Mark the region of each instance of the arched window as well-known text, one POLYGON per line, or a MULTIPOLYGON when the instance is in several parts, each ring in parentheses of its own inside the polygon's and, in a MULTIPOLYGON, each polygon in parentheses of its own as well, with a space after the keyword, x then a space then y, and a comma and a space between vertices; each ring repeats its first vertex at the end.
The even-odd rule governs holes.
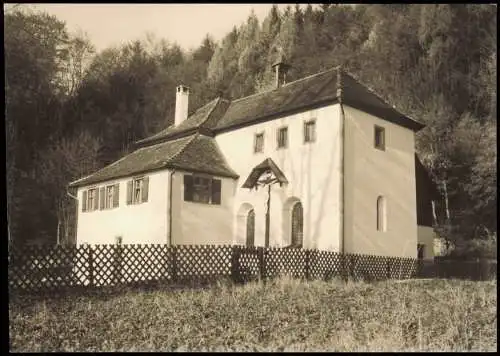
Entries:
POLYGON ((291 217, 291 246, 302 246, 303 242, 303 210, 301 202, 296 202, 293 207, 291 217))
POLYGON ((385 199, 382 195, 377 198, 377 230, 380 231, 386 231, 386 204, 385 199))
POLYGON ((255 214, 253 209, 251 209, 248 213, 247 217, 246 232, 246 245, 249 246, 254 246, 255 230, 255 214))

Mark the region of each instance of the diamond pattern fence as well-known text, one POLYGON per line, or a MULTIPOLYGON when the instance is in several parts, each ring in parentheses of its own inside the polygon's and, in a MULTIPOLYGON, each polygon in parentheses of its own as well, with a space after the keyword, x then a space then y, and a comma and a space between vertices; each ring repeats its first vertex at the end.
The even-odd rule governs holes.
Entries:
POLYGON ((352 254, 341 254, 336 252, 293 248, 271 248, 222 245, 178 245, 174 246, 160 245, 85 245, 81 246, 32 246, 13 248, 9 254, 9 287, 11 291, 32 292, 47 292, 71 289, 102 289, 102 287, 118 289, 129 286, 168 284, 207 283, 222 279, 228 279, 240 283, 260 278, 265 279, 286 275, 296 278, 328 280, 332 278, 374 280, 393 278, 402 279, 414 277, 417 271, 417 260, 409 258, 389 257, 352 254))

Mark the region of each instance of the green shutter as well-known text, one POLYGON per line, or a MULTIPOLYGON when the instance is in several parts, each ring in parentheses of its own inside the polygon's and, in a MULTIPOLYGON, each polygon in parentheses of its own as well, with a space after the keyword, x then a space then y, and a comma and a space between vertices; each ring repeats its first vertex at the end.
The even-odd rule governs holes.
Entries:
POLYGON ((113 192, 113 208, 119 206, 119 183, 118 183, 114 185, 113 192))
POLYGON ((212 194, 211 200, 212 204, 215 204, 220 205, 221 203, 221 180, 217 179, 212 179, 211 190, 211 196, 212 194))
POLYGON ((106 209, 105 208, 105 198, 106 196, 105 187, 101 187, 100 190, 100 195, 99 193, 100 201, 100 210, 106 209))
POLYGON ((147 202, 148 200, 149 182, 149 177, 144 177, 143 179, 142 196, 142 202, 147 202))
POLYGON ((86 212, 87 210, 87 192, 85 189, 82 193, 82 212, 86 212))
POLYGON ((192 201, 193 199, 193 176, 191 175, 184 175, 184 201, 192 201))
POLYGON ((132 180, 131 180, 127 182, 127 205, 133 204, 132 203, 132 180))
POLYGON ((95 188, 95 197, 93 210, 98 210, 99 206, 99 188, 95 188))

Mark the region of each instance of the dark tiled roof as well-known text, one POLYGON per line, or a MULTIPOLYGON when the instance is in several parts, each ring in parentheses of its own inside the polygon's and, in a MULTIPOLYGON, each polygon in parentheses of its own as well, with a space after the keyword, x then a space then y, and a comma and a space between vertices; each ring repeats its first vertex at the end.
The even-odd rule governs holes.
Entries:
POLYGON ((158 169, 167 168, 173 168, 207 172, 216 175, 237 178, 238 176, 227 164, 214 139, 198 134, 189 136, 138 149, 115 162, 105 167, 91 175, 70 183, 70 186, 81 186, 132 175, 158 169))
POLYGON ((179 125, 177 126, 172 125, 152 136, 136 142, 137 145, 140 145, 157 142, 165 139, 177 137, 182 133, 192 133, 195 129, 204 128, 208 129, 212 128, 225 111, 229 105, 229 101, 221 98, 217 98, 198 109, 179 125))
POLYGON ((406 116, 380 98, 373 90, 363 85, 350 74, 343 73, 341 81, 342 81, 342 96, 343 102, 355 108, 357 108, 382 118, 390 122, 403 126, 415 131, 422 129, 424 125, 406 116))
POLYGON ((283 173, 276 164, 271 158, 267 158, 253 169, 245 182, 242 187, 245 188, 253 188, 257 185, 258 180, 264 172, 269 172, 273 173, 277 181, 280 185, 288 183, 288 181, 283 173))
POLYGON ((337 71, 336 68, 307 77, 287 84, 277 89, 264 92, 233 101, 224 115, 218 123, 215 129, 221 131, 233 127, 252 123, 261 119, 273 117, 288 112, 319 104, 336 101, 337 95, 337 71))
POLYGON ((198 134, 195 139, 188 144, 182 152, 174 157, 169 163, 169 167, 197 172, 203 172, 211 174, 234 178, 239 178, 238 174, 228 165, 214 138, 198 134))
POLYGON ((389 121, 414 130, 422 129, 423 125, 397 111, 396 109, 385 102, 370 89, 360 83, 349 74, 337 67, 290 83, 277 89, 243 98, 232 102, 225 114, 219 121, 214 130, 223 131, 258 122, 288 113, 304 110, 305 108, 323 105, 335 102, 338 98, 338 89, 342 89, 342 99, 344 103, 381 117, 389 121))
POLYGON ((197 110, 182 123, 176 127, 172 125, 151 137, 135 142, 139 145, 153 144, 157 142, 189 135, 199 130, 207 134, 212 134, 256 123, 309 108, 322 106, 338 101, 339 77, 342 91, 342 100, 346 104, 381 117, 389 121, 416 131, 423 128, 422 124, 404 115, 383 100, 370 89, 358 82, 355 78, 338 67, 312 75, 287 84, 279 88, 238 99, 231 102, 221 98, 217 98, 197 110))

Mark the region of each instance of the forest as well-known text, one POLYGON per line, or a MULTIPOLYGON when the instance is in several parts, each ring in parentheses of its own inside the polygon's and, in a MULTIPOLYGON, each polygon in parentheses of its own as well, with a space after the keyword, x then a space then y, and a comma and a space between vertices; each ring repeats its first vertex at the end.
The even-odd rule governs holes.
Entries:
POLYGON ((134 149, 134 142, 153 134, 173 123, 175 104, 175 87, 181 83, 191 87, 190 110, 196 109, 221 93, 228 98, 235 99, 268 89, 273 83, 271 65, 281 52, 292 66, 286 78, 290 81, 339 65, 378 93, 402 112, 427 125, 417 135, 417 153, 440 190, 441 197, 437 204, 436 230, 440 236, 458 246, 496 246, 497 222, 496 140, 497 54, 497 5, 455 4, 373 4, 343 5, 288 6, 282 11, 275 4, 262 22, 252 11, 244 23, 238 24, 217 43, 208 33, 198 48, 187 50, 166 38, 158 38, 152 33, 118 47, 97 51, 88 36, 82 33, 70 33, 64 22, 49 14, 18 7, 4 12, 7 210, 9 245, 22 245, 28 243, 72 244, 75 239, 76 202, 68 188, 68 183, 101 168, 134 149))

